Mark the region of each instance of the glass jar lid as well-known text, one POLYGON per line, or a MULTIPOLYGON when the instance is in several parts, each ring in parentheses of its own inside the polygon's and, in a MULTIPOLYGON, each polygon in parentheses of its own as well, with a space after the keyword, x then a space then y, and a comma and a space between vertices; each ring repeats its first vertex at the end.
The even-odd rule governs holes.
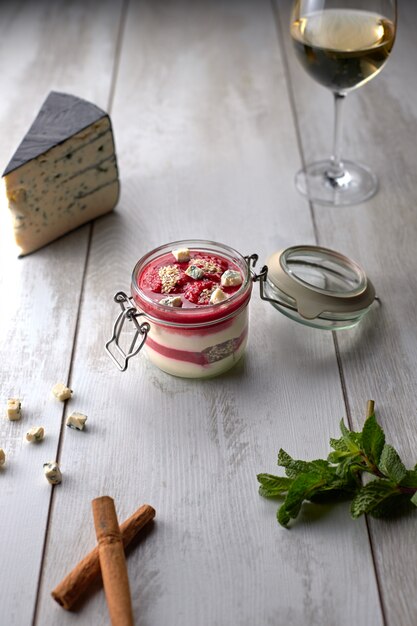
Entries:
POLYGON ((292 319, 310 326, 332 330, 352 327, 358 323, 375 299, 375 289, 363 270, 356 262, 337 252, 323 247, 307 245, 303 246, 295 246, 273 253, 267 261, 267 271, 263 283, 261 296, 272 303, 275 308, 292 319))

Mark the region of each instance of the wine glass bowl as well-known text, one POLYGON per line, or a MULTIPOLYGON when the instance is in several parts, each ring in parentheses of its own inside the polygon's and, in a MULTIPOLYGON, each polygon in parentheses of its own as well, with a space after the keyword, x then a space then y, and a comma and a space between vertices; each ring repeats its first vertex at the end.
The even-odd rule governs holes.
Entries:
POLYGON ((357 204, 369 198, 377 191, 377 178, 366 166, 350 161, 342 161, 340 151, 342 124, 342 107, 347 93, 365 84, 379 73, 386 63, 394 44, 396 29, 396 0, 303 0, 297 0, 294 4, 291 21, 290 31, 296 55, 302 66, 314 80, 333 92, 335 103, 335 117, 333 151, 330 158, 308 165, 296 175, 296 185, 299 191, 314 201, 335 206, 357 204))

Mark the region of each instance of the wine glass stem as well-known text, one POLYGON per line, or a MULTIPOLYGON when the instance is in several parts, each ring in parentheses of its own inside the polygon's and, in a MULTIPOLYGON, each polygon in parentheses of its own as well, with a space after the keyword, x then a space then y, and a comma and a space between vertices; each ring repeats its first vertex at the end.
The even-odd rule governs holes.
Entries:
POLYGON ((331 165, 327 173, 328 178, 332 181, 335 181, 345 175, 343 164, 341 160, 341 149, 342 127, 342 111, 346 93, 334 92, 335 113, 334 122, 334 128, 333 147, 332 154, 330 158, 331 165))

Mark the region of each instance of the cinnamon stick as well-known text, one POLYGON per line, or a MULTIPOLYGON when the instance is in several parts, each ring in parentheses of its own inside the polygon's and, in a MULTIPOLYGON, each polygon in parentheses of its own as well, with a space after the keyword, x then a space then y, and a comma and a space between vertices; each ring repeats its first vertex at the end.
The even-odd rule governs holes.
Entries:
POLYGON ((113 499, 108 496, 103 496, 93 500, 92 505, 98 548, 100 564, 107 603, 112 626, 134 626, 131 600, 128 576, 122 540, 113 499))
MULTIPOLYGON (((100 573, 100 567, 98 547, 95 547, 91 552, 87 554, 59 584, 55 588, 51 593, 52 597, 65 609, 70 610, 98 577, 100 573)), ((155 516, 155 509, 148 504, 144 504, 120 526, 124 548, 126 548, 137 535, 155 516)))

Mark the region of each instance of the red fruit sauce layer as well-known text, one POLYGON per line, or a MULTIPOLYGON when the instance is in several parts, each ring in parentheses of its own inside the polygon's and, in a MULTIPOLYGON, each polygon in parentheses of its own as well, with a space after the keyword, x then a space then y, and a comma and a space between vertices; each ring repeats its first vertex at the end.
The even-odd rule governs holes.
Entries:
POLYGON ((172 359, 191 363, 204 366, 217 362, 235 353, 246 339, 248 332, 247 325, 240 336, 225 342, 216 346, 212 346, 201 352, 196 352, 181 350, 170 348, 155 341, 149 336, 147 338, 147 346, 164 356, 172 359))
POLYGON ((234 262, 219 255, 211 254, 206 251, 190 250, 190 261, 179 263, 171 253, 166 253, 151 261, 141 270, 136 278, 136 284, 139 289, 139 293, 133 288, 133 296, 139 308, 153 317, 173 323, 186 324, 205 323, 219 319, 240 308, 249 298, 251 290, 251 285, 244 286, 245 279, 238 265, 234 262), (238 271, 242 278, 242 285, 229 287, 221 286, 220 280, 222 275, 227 270, 238 271), (210 304, 211 292, 219 286, 228 298, 220 304, 210 304), (172 296, 181 296, 182 307, 162 306, 155 306, 163 299, 172 296), (189 266, 195 266, 203 270, 203 276, 197 280, 185 273, 189 266), (241 297, 233 297, 241 291, 241 297))

